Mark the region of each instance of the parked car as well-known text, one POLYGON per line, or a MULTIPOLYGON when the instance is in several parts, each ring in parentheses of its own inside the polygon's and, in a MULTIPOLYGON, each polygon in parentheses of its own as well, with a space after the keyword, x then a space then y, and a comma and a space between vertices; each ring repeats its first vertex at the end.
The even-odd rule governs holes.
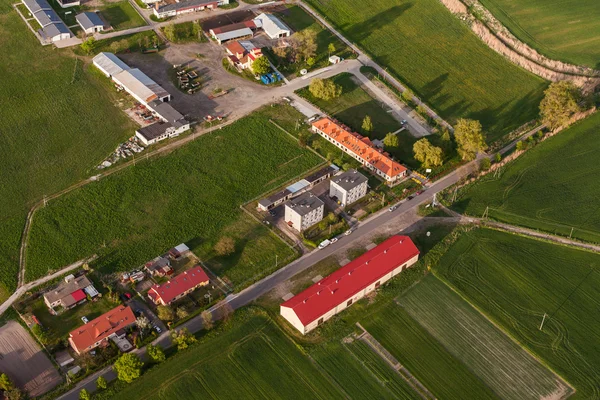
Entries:
POLYGON ((389 211, 392 212, 397 209, 397 206, 395 205, 390 207, 389 206, 389 211))
POLYGON ((322 249, 326 247, 333 242, 329 241, 331 240, 326 240, 322 242, 321 242, 318 247, 320 249, 322 249))
POLYGON ((81 319, 85 325, 86 324, 89 322, 89 321, 86 316, 82 316, 81 319))
POLYGON ((417 196, 423 193, 424 191, 425 190, 421 190, 415 193, 416 196, 417 194, 417 196))
POLYGON ((401 125, 406 125, 407 124, 407 120, 402 120, 401 123, 401 125))
POLYGON ((287 97, 283 97, 283 101, 284 100, 289 103, 293 102, 292 101, 292 99, 286 96, 287 97))
POLYGON ((332 244, 338 241, 338 238, 332 238, 330 241, 332 244))
POLYGON ((348 229, 350 230, 347 230, 344 234, 347 236, 351 234, 352 234, 353 230, 352 229, 348 229))
POLYGON ((276 212, 272 210, 268 212, 270 213, 269 214, 274 217, 275 215, 276 217, 276 212))
POLYGON ((159 326, 155 325, 153 327, 158 334, 160 334, 162 331, 159 326))
POLYGON ((412 200, 414 197, 414 195, 409 195, 408 198, 408 200, 412 200))

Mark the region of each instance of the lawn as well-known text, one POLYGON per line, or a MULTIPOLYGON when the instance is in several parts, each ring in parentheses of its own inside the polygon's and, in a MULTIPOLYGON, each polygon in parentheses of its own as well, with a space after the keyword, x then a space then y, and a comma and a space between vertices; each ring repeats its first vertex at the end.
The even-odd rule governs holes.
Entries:
POLYGON ((237 286, 275 269, 275 254, 281 266, 297 254, 264 226, 253 220, 240 210, 240 205, 297 177, 322 163, 319 157, 298 145, 297 141, 268 122, 269 118, 299 118, 297 112, 283 106, 268 107, 213 133, 205 135, 163 157, 138 164, 55 200, 37 213, 32 227, 28 255, 28 278, 32 279, 54 269, 95 253, 100 254, 95 266, 105 271, 129 269, 137 266, 181 242, 186 242, 203 262, 237 286), (226 256, 216 255, 213 248, 220 237, 233 237, 236 251, 226 256))
POLYGON ((534 358, 495 326, 474 308, 433 275, 429 275, 399 299, 399 304, 430 334, 455 357, 461 361, 488 386, 503 399, 510 400, 549 398, 551 394, 559 392, 566 395, 572 390, 553 373, 534 358))
MULTIPOLYGON (((170 33, 166 35, 167 39, 175 43, 202 42, 209 41, 203 33, 199 23, 190 21, 177 24, 172 24, 172 34, 170 33)), ((164 34, 165 31, 170 32, 171 27, 162 27, 161 30, 164 34)))
POLYGON ((568 2, 568 7, 563 0, 481 0, 482 4, 515 35, 521 40, 550 58, 563 60, 571 63, 585 65, 596 69, 600 68, 600 26, 598 22, 600 18, 600 9, 596 0, 582 0, 568 2))
POLYGON ((366 8, 363 0, 309 0, 310 4, 322 14, 350 40, 366 51, 373 59, 406 84, 451 124, 462 117, 480 120, 487 135, 487 141, 492 142, 537 116, 539 103, 547 82, 515 66, 490 49, 437 0, 372 0, 366 8))
POLYGON ((146 25, 144 20, 130 3, 127 0, 115 3, 110 3, 104 8, 100 12, 107 22, 112 26, 114 30, 123 30, 146 25))
POLYGON ((0 97, 4 105, 0 108, 0 118, 2 125, 0 132, 0 222, 0 300, 16 287, 20 239, 28 209, 45 195, 50 195, 94 173, 92 168, 102 161, 119 143, 134 133, 135 125, 113 105, 115 98, 113 92, 106 90, 106 86, 98 74, 92 73, 89 66, 71 56, 69 51, 42 47, 7 0, 0 3, 0 46, 5 52, 0 62, 0 74, 3 78, 0 87, 0 97))
POLYGON ((302 353, 296 345, 282 333, 280 329, 264 316, 254 316, 241 320, 237 320, 218 335, 170 359, 160 366, 153 369, 112 398, 119 399, 204 399, 208 398, 219 399, 250 398, 287 399, 341 399, 346 397, 314 363, 302 353))
POLYGON ((321 25, 309 14, 304 11, 301 7, 294 5, 286 5, 282 7, 278 7, 278 12, 274 13, 286 24, 291 28, 293 32, 298 32, 308 30, 315 32, 317 48, 314 65, 310 67, 304 64, 291 63, 291 64, 281 63, 284 65, 280 71, 289 76, 298 74, 301 69, 305 68, 309 70, 325 67, 329 64, 329 58, 330 54, 328 48, 330 44, 334 45, 335 51, 331 53, 345 59, 353 56, 352 50, 348 47, 336 36, 330 31, 321 25))
POLYGON ((572 399, 600 399, 600 325, 600 292, 600 255, 492 230, 478 229, 461 236, 434 268, 435 273, 451 284, 466 298, 529 350, 567 380, 577 390, 572 399), (547 316, 543 328, 539 329, 545 312, 547 316))
POLYGON ((489 217, 501 221, 573 237, 592 242, 600 243, 600 209, 597 204, 600 188, 596 183, 600 168, 596 158, 597 149, 600 144, 600 112, 565 131, 543 142, 503 168, 500 176, 495 178, 492 174, 459 191, 453 210, 480 217, 488 206, 489 217))

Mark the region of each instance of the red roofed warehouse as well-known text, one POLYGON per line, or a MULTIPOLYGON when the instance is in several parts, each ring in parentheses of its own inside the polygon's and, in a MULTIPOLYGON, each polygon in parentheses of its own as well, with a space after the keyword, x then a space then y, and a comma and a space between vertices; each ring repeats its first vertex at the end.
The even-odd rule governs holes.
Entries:
POLYGON ((388 182, 394 182, 406 176, 408 171, 404 166, 394 160, 386 153, 374 146, 370 139, 352 131, 326 117, 318 120, 312 123, 312 128, 313 132, 317 133, 359 161, 364 165, 382 177, 388 182))
POLYGON ((130 307, 121 305, 117 307, 69 333, 69 342, 71 346, 77 354, 81 354, 99 346, 102 342, 114 336, 118 336, 118 331, 122 330, 135 323, 136 319, 134 314, 130 307))
POLYGON ((408 236, 393 236, 384 242, 287 301, 280 305, 280 314, 304 335, 377 288, 382 284, 417 262, 419 251, 408 236))
POLYGON ((160 285, 156 284, 152 286, 148 293, 148 297, 157 305, 167 305, 180 298, 192 292, 202 286, 208 285, 210 279, 200 266, 197 266, 176 276, 165 284, 160 285))

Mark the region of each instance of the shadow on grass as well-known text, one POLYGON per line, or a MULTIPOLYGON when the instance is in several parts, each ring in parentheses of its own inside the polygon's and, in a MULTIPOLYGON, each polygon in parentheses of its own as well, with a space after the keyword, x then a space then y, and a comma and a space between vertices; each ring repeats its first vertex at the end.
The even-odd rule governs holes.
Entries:
POLYGON ((343 27, 344 31, 348 32, 347 36, 358 42, 367 39, 376 26, 377 30, 383 29, 386 26, 391 24, 405 12, 413 6, 413 3, 406 3, 404 4, 395 6, 383 11, 368 19, 362 22, 348 26, 343 27))

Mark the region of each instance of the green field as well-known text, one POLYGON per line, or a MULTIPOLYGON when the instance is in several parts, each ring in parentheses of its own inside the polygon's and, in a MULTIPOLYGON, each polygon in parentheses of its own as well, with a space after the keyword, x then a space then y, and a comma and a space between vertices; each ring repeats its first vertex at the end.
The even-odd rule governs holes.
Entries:
POLYGON ((482 4, 515 35, 521 40, 548 57, 600 69, 600 62, 600 9, 596 0, 579 0, 575 1, 553 0, 481 0, 482 4))
POLYGON ((508 400, 537 399, 548 397, 553 393, 569 393, 570 389, 554 374, 535 359, 441 281, 431 274, 399 299, 399 304, 446 349, 462 362, 502 399, 508 400))
POLYGON ((276 399, 341 399, 345 397, 339 388, 332 384, 331 380, 282 333, 277 326, 264 317, 255 316, 243 321, 236 322, 235 326, 222 332, 217 336, 176 356, 137 380, 113 398, 118 399, 171 399, 175 398, 188 399, 257 399, 261 398, 276 399))
POLYGON ((104 8, 100 12, 102 15, 115 30, 123 30, 146 25, 145 21, 131 4, 127 0, 115 3, 110 3, 104 8))
POLYGON ((369 2, 367 8, 363 0, 309 0, 310 4, 336 26, 347 38, 361 47, 377 62, 414 90, 421 98, 439 112, 442 117, 453 123, 458 118, 464 117, 480 120, 487 134, 487 141, 492 142, 514 129, 537 116, 539 103, 547 83, 541 79, 515 66, 490 49, 437 0, 374 0, 369 2))
POLYGON ((117 144, 133 134, 135 126, 126 116, 113 106, 113 92, 107 90, 108 85, 81 60, 70 56, 70 52, 41 46, 8 1, 2 0, 0 4, 0 46, 3 50, 3 56, 0 61, 0 76, 2 76, 0 118, 2 125, 0 132, 0 231, 0 299, 15 288, 17 280, 19 245, 27 211, 45 195, 50 195, 93 173, 92 169, 115 148, 117 144))
POLYGON ((596 201, 600 195, 600 186, 596 183, 600 168, 595 155, 600 144, 600 112, 540 144, 503 168, 500 176, 495 178, 492 173, 461 190, 453 207, 456 211, 476 216, 482 216, 487 206, 490 218, 501 221, 573 237, 592 242, 600 242, 600 209, 596 201))
POLYGON ((245 285, 256 276, 274 270, 276 254, 281 265, 296 254, 263 225, 256 222, 240 210, 240 205, 293 179, 320 165, 323 161, 313 153, 300 147, 296 141, 268 122, 269 118, 296 121, 300 115, 289 106, 268 107, 213 133, 205 135, 163 157, 140 162, 135 166, 103 179, 51 202, 37 213, 31 231, 28 256, 28 280, 44 274, 49 269, 55 269, 95 253, 101 255, 96 266, 106 271, 133 268, 182 242, 186 242, 199 257, 218 274, 228 278, 235 285, 245 285), (235 252, 226 257, 216 255, 212 248, 222 236, 234 237, 236 243, 235 252))
POLYGON ((463 235, 441 259, 434 271, 453 286, 472 303, 569 382, 577 390, 572 399, 600 399, 600 393, 600 269, 600 256, 587 252, 492 230, 478 229, 463 235), (544 313, 547 314, 543 330, 539 329, 544 313))

